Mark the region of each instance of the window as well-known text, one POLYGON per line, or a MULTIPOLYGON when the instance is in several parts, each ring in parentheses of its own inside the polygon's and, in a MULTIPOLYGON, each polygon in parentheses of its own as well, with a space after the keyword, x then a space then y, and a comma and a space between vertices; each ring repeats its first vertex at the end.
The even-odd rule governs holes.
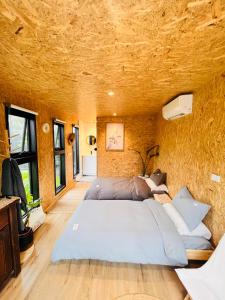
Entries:
POLYGON ((55 121, 54 121, 53 125, 54 137, 54 158, 55 178, 55 190, 56 194, 62 190, 65 186, 66 185, 65 170, 65 151, 64 130, 64 125, 55 121))
POLYGON ((36 117, 34 114, 10 107, 6 107, 6 125, 8 130, 10 142, 10 156, 17 161, 21 172, 26 194, 28 210, 29 210, 40 205, 39 193, 38 176, 37 154, 36 137, 36 124, 35 126, 36 117))
POLYGON ((73 177, 75 178, 76 175, 79 174, 80 170, 79 165, 79 128, 75 126, 73 126, 73 132, 75 135, 75 140, 73 146, 73 177))

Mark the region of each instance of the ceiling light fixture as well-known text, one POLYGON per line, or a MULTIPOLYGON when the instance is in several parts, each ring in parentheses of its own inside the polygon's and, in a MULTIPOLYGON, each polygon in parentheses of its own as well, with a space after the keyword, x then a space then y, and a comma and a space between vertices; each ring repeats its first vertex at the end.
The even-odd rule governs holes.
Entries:
POLYGON ((108 95, 112 97, 113 95, 114 97, 114 92, 112 91, 108 91, 108 95))

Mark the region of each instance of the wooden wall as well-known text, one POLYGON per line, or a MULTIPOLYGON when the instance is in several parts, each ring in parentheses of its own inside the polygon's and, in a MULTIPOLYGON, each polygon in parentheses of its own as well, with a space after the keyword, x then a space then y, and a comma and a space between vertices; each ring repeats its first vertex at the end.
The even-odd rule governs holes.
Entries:
POLYGON ((160 156, 155 160, 154 167, 159 167, 168 173, 168 185, 171 195, 174 196, 181 186, 186 185, 198 200, 211 204, 212 208, 206 220, 212 231, 216 242, 225 231, 225 129, 225 78, 221 76, 216 78, 196 92, 194 93, 193 114, 173 121, 167 121, 163 120, 160 113, 158 118, 157 127, 158 128, 156 141, 160 144, 160 156), (221 177, 221 184, 210 181, 210 173, 219 174, 221 177))
MULTIPOLYGON (((67 140, 68 134, 72 132, 72 124, 76 121, 69 118, 64 115, 63 111, 59 112, 55 111, 53 107, 49 107, 44 104, 37 103, 37 102, 19 98, 14 98, 13 95, 11 97, 7 97, 7 102, 18 105, 25 108, 38 112, 38 115, 36 120, 37 132, 38 161, 39 181, 39 189, 40 197, 42 197, 42 204, 44 209, 47 210, 51 207, 60 196, 74 184, 73 176, 72 161, 72 146, 68 145, 67 141, 65 142, 66 156, 66 181, 67 185, 65 189, 59 194, 55 195, 54 174, 54 166, 53 143, 53 131, 52 124, 53 118, 57 118, 66 121, 65 128, 65 136, 67 140), (43 123, 47 123, 46 122, 50 124, 50 130, 48 134, 43 133, 41 128, 43 123)), ((1 95, 0 98, 0 140, 4 139, 5 125, 5 115, 3 102, 6 102, 6 97, 1 95)), ((1 144, 0 153, 6 153, 5 149, 3 149, 1 144)), ((0 167, 2 164, 2 157, 0 157, 0 167)))
MULTIPOLYGON (((103 117, 97 118, 97 148, 98 176, 130 176, 137 175, 141 173, 141 162, 138 154, 128 149, 132 148, 140 151, 144 151, 151 146, 154 145, 155 127, 155 116, 137 116, 135 117, 103 117), (106 151, 105 145, 106 135, 106 122, 124 123, 125 129, 125 148, 123 152, 106 151)), ((151 165, 149 169, 151 169, 151 165)))

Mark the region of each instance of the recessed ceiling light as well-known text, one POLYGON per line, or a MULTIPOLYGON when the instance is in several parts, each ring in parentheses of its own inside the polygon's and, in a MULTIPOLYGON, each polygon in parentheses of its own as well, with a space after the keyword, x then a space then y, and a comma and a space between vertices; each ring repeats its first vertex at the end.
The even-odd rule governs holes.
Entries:
POLYGON ((108 91, 108 95, 112 97, 113 95, 114 97, 114 92, 112 91, 108 91))
POLYGON ((117 116, 117 113, 113 113, 113 116, 117 116))

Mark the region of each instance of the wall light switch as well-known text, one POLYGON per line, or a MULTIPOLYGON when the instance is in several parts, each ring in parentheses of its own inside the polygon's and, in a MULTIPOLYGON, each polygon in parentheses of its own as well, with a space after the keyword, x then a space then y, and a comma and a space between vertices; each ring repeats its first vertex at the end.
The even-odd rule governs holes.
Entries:
POLYGON ((79 226, 80 225, 75 223, 73 226, 73 231, 77 231, 79 226))
POLYGON ((211 174, 211 180, 215 182, 220 183, 221 177, 220 176, 215 174, 211 174))

